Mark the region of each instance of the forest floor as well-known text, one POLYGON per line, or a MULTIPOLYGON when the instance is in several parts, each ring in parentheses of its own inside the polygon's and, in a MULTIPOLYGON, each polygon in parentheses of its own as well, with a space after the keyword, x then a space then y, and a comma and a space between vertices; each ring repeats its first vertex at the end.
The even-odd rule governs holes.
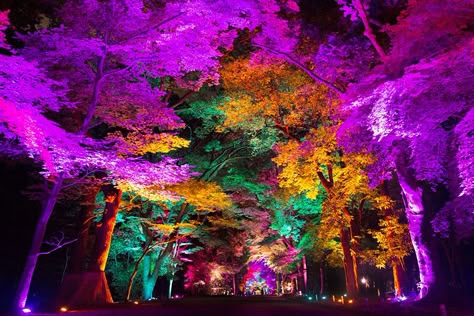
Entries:
POLYGON ((156 302, 133 304, 115 304, 100 308, 92 309, 70 310, 66 312, 30 313, 31 316, 46 316, 57 315, 68 316, 149 316, 153 315, 168 316, 194 316, 198 315, 215 316, 240 316, 244 315, 267 316, 302 316, 306 315, 323 316, 351 316, 355 315, 374 316, 460 316, 474 316, 474 311, 473 307, 461 306, 448 307, 438 304, 415 304, 411 303, 395 304, 344 304, 320 303, 308 300, 302 297, 200 297, 198 298, 187 298, 171 300, 162 303, 156 302))

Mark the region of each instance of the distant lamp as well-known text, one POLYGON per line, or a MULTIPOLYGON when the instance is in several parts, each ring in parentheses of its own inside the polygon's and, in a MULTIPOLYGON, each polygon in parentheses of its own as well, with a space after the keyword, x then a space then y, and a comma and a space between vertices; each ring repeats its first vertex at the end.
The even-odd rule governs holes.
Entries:
POLYGON ((23 313, 28 314, 32 312, 33 311, 29 308, 23 308, 22 311, 23 313))
POLYGON ((347 302, 350 304, 354 303, 353 302, 353 300, 351 299, 347 302))
POLYGON ((67 312, 68 310, 68 308, 64 306, 60 308, 60 311, 63 312, 67 312))
POLYGON ((133 304, 138 305, 140 303, 138 301, 134 301, 133 304))
POLYGON ((363 284, 366 284, 367 282, 367 281, 364 276, 361 280, 362 285, 363 284))

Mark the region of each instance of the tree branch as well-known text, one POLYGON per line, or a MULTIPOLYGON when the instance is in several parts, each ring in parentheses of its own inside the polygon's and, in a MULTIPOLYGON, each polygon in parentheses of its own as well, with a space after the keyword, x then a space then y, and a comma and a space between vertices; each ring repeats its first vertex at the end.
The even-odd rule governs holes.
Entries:
POLYGON ((325 79, 319 76, 313 72, 301 63, 287 53, 276 50, 264 45, 258 44, 251 44, 256 47, 261 48, 278 56, 281 56, 284 60, 297 67, 308 75, 313 79, 318 82, 326 86, 334 91, 338 93, 343 93, 346 91, 336 86, 332 83, 325 79))
POLYGON ((66 241, 64 241, 64 234, 65 233, 61 232, 60 237, 55 237, 50 240, 51 241, 46 241, 43 243, 52 246, 54 247, 48 251, 43 252, 39 252, 38 255, 44 255, 49 254, 63 247, 76 241, 77 241, 77 238, 72 240, 66 241))
POLYGON ((369 40, 372 44, 381 58, 385 59, 386 55, 385 52, 378 42, 377 43, 376 37, 369 23, 369 19, 362 4, 360 0, 353 0, 353 4, 359 15, 363 23, 365 29, 364 34, 369 40))

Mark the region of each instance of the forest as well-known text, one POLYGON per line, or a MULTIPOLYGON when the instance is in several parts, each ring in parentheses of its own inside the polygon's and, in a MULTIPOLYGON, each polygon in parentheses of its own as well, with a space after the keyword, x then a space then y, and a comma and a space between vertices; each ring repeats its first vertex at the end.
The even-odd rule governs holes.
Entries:
POLYGON ((2 308, 24 309, 28 306, 60 302, 72 306, 98 306, 105 303, 177 298, 183 295, 302 295, 317 300, 361 300, 456 302, 474 296, 474 88, 474 3, 469 0, 171 0, 7 0, 0 2, 0 168, 4 219, 2 229, 6 232, 4 266, 17 269, 1 287, 7 298, 2 308))

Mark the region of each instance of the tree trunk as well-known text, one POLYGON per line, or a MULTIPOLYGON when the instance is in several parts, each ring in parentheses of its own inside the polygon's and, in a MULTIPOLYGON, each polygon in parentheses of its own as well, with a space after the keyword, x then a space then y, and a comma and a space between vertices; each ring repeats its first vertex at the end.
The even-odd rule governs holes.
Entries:
POLYGON ((26 302, 32 279, 37 262, 40 251, 44 238, 48 222, 58 198, 59 193, 62 187, 63 181, 63 176, 59 175, 55 180, 52 188, 47 200, 43 206, 34 232, 32 244, 27 257, 25 267, 22 273, 18 287, 16 298, 16 307, 21 310, 26 306, 26 302))
POLYGON ((397 173, 400 185, 403 193, 406 209, 406 214, 411 238, 418 264, 420 281, 419 288, 420 290, 419 297, 424 298, 428 294, 435 282, 435 277, 433 268, 433 264, 428 243, 422 238, 422 229, 424 218, 424 207, 422 201, 422 189, 417 186, 415 179, 411 176, 403 165, 397 162, 397 173))
POLYGON ((353 0, 353 4, 357 11, 359 16, 361 19, 363 23, 364 27, 364 34, 369 40, 379 55, 382 59, 386 57, 386 55, 383 49, 380 44, 377 43, 376 37, 369 22, 369 19, 366 13, 362 3, 361 0, 353 0))
POLYGON ((324 291, 324 273, 323 262, 321 262, 320 265, 320 270, 319 268, 320 276, 320 297, 322 298, 324 291))
MULTIPOLYGON (((352 249, 351 253, 353 264, 353 270, 356 293, 358 293, 359 289, 358 278, 359 258, 361 250, 360 244, 361 234, 361 221, 362 211, 364 203, 364 199, 360 203, 359 208, 353 210, 354 214, 353 213, 351 217, 350 228, 350 232, 352 244, 351 249, 352 249)), ((344 211, 350 216, 349 210, 344 211)))
POLYGON ((307 266, 306 257, 304 254, 302 257, 303 279, 304 291, 306 294, 308 291, 308 285, 307 278, 308 280, 307 270, 307 266))
POLYGON ((398 261, 399 260, 395 260, 392 264, 392 269, 394 282, 394 286, 395 296, 402 296, 404 295, 403 291, 403 287, 404 275, 405 273, 402 266, 401 265, 398 261))
POLYGON ((92 259, 89 271, 105 271, 105 269, 110 249, 113 232, 115 225, 122 193, 122 191, 111 186, 104 186, 103 188, 106 204, 100 226, 98 227, 96 235, 95 254, 92 259))
POLYGON ((343 250, 344 260, 344 267, 346 286, 346 290, 349 298, 353 298, 357 296, 357 290, 354 269, 353 261, 351 253, 350 244, 350 234, 348 228, 342 228, 340 232, 341 244, 343 250))
POLYGON ((171 299, 172 297, 172 291, 173 283, 173 279, 172 277, 169 281, 168 297, 168 299, 171 299))
POLYGON ((107 52, 107 48, 105 45, 104 48, 103 55, 98 57, 97 67, 96 74, 94 81, 93 90, 91 100, 88 107, 87 112, 80 130, 78 132, 79 135, 85 135, 88 130, 99 101, 100 93, 102 88, 102 84, 104 77, 104 70, 106 59, 107 52))
POLYGON ((115 188, 111 185, 102 186, 102 191, 104 191, 105 199, 106 203, 101 221, 96 230, 96 239, 94 253, 89 266, 88 272, 83 272, 75 274, 71 274, 65 278, 60 295, 59 300, 61 304, 65 304, 69 306, 77 307, 101 305, 114 302, 113 301, 105 274, 105 269, 106 265, 114 228, 121 198, 121 190, 115 188))
MULTIPOLYGON (((152 296, 152 292, 151 294, 148 288, 147 290, 147 285, 149 282, 150 273, 151 269, 151 260, 152 262, 151 254, 146 254, 143 258, 143 265, 142 286, 142 299, 145 300, 150 299, 152 296)), ((130 292, 133 282, 132 284, 133 280, 132 278, 130 282, 129 280, 130 292)), ((128 294, 127 300, 129 299, 129 295, 128 294)), ((134 276, 133 274, 132 277, 134 276)))
POLYGON ((70 273, 79 273, 83 272, 86 266, 86 260, 89 243, 89 231, 91 226, 93 213, 96 207, 95 203, 95 199, 99 191, 99 186, 96 189, 88 191, 88 194, 85 195, 86 203, 83 208, 83 214, 81 222, 80 230, 78 235, 78 239, 74 248, 71 260, 71 264, 70 273))
POLYGON ((276 273, 276 289, 277 295, 280 295, 281 291, 280 280, 279 281, 280 277, 280 273, 276 273))
POLYGON ((237 295, 236 284, 236 276, 235 272, 232 276, 233 280, 232 279, 233 283, 233 294, 236 295, 237 295))
POLYGON ((151 260, 149 266, 144 272, 143 293, 143 299, 148 300, 152 298, 153 291, 155 286, 158 279, 160 267, 166 257, 171 253, 174 243, 175 242, 169 242, 166 246, 164 250, 160 253, 154 264, 153 272, 151 272, 151 260))
POLYGON ((151 280, 151 278, 147 278, 147 282, 143 282, 143 293, 142 293, 144 301, 145 300, 149 300, 153 299, 153 293, 156 282, 156 281, 151 280))

